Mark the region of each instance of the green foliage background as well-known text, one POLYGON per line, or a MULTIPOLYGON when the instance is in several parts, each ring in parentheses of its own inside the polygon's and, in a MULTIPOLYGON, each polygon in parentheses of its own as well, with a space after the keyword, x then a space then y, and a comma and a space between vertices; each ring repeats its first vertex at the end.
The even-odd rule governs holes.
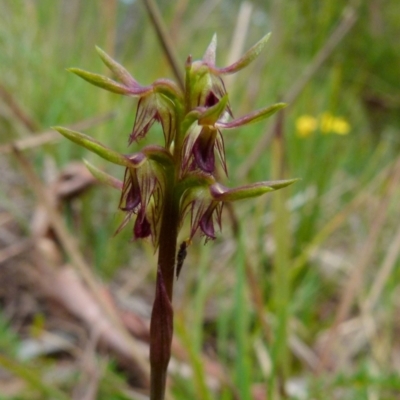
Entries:
MULTIPOLYGON (((281 380, 289 382, 288 399, 396 399, 400 397, 398 321, 399 310, 399 259, 395 242, 400 214, 398 181, 400 137, 400 43, 400 3, 392 0, 345 1, 253 1, 250 24, 245 34, 244 51, 267 32, 272 31, 271 41, 258 60, 227 84, 234 116, 285 99, 320 51, 326 51, 329 38, 352 9, 358 20, 315 73, 284 114, 282 136, 272 141, 250 167, 245 169, 262 137, 270 132, 276 120, 225 134, 229 174, 227 186, 285 176, 303 179, 283 192, 238 205, 235 209, 241 234, 235 238, 228 215, 224 214, 224 229, 217 240, 204 246, 200 238, 191 246, 182 277, 177 284, 176 306, 177 334, 190 351, 195 374, 192 380, 175 373, 171 390, 177 399, 235 399, 255 399, 255 390, 262 386, 273 399, 286 397, 278 390, 281 380), (323 335, 332 327, 353 271, 362 268, 343 331, 336 340, 332 370, 316 374, 312 359, 321 353, 323 335), (322 134, 318 129, 308 137, 298 136, 295 123, 302 114, 317 117, 326 112, 345 118, 351 127, 349 135, 322 134), (236 390, 227 384, 217 395, 207 387, 199 355, 207 351, 222 365, 236 390), (365 311, 367 299, 391 248, 395 257, 374 307, 365 311), (365 268, 359 267, 367 242, 372 253, 365 268), (380 229, 372 243, 368 242, 374 229, 380 229)), ((140 83, 147 84, 160 77, 174 78, 141 1, 0 0, 0 85, 10 92, 34 123, 37 134, 53 125, 65 125, 112 111, 113 118, 85 132, 122 152, 135 151, 136 143, 127 151, 127 139, 134 123, 136 100, 104 92, 64 71, 72 66, 100 73, 107 73, 93 48, 97 44, 127 68, 140 83)), ((129 228, 116 237, 112 236, 122 217, 116 212, 119 195, 98 186, 81 200, 82 224, 73 231, 97 275, 105 281, 114 279, 120 270, 147 271, 142 286, 152 289, 156 262, 149 243, 131 243, 129 228)), ((242 3, 228 0, 196 2, 160 2, 159 6, 183 67, 187 55, 200 59, 214 32, 218 35, 217 64, 225 66, 230 50, 238 44, 231 42, 242 3)), ((31 389, 22 391, 18 399, 68 397, 75 380, 52 384, 45 381, 46 372, 56 360, 35 360, 35 364, 17 364, 18 339, 9 320, 0 317, 0 349, 17 365, 0 364, 25 380, 31 389)), ((61 168, 69 162, 83 157, 121 179, 123 170, 109 165, 62 138, 28 152, 39 176, 45 178, 49 160, 61 168)), ((0 102, 0 146, 32 135, 14 114, 4 97, 0 102)), ((126 384, 112 363, 107 361, 98 399, 134 398, 121 389, 126 384)), ((14 204, 11 188, 4 183, 0 196, 0 208, 13 216, 28 235, 29 213, 14 204)), ((18 180, 13 187, 30 199, 30 190, 18 180)), ((146 144, 162 138, 157 127, 145 139, 146 144)), ((6 169, 19 169, 11 156, 6 169)))

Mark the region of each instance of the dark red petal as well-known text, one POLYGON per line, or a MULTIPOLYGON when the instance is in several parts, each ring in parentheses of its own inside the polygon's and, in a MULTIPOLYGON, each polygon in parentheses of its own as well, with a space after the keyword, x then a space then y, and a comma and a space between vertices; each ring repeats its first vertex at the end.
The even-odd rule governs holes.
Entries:
POLYGON ((217 202, 216 204, 211 204, 202 217, 199 224, 201 231, 206 235, 208 239, 215 239, 215 231, 213 219, 213 215, 215 210, 217 206, 217 202))
POLYGON ((134 190, 130 190, 127 194, 125 201, 125 206, 119 208, 123 211, 134 211, 139 205, 141 200, 140 197, 140 193, 135 192, 134 190))
POLYGON ((201 170, 207 173, 213 173, 215 168, 215 162, 214 147, 216 135, 216 131, 210 130, 205 128, 199 136, 195 143, 193 147, 193 155, 197 165, 201 170))
POLYGON ((161 123, 164 136, 165 140, 165 147, 169 148, 173 140, 173 136, 175 131, 175 112, 173 103, 162 95, 158 95, 157 100, 157 108, 156 117, 157 121, 161 123))
POLYGON ((144 213, 142 210, 140 210, 135 222, 134 229, 134 238, 136 239, 149 237, 151 234, 151 226, 144 213))
MULTIPOLYGON (((215 97, 219 100, 223 98, 226 94, 226 89, 223 81, 220 77, 215 75, 211 73, 212 87, 212 92, 215 97)), ((231 108, 228 101, 228 104, 226 108, 226 109, 231 117, 233 118, 233 116, 231 108)))
POLYGON ((123 187, 120 201, 119 208, 123 211, 133 212, 137 208, 141 201, 141 197, 140 190, 137 178, 136 173, 131 171, 127 168, 125 172, 123 187))
POLYGON ((204 106, 208 108, 209 107, 211 107, 217 104, 219 100, 217 96, 211 91, 210 91, 205 100, 205 102, 204 106))
POLYGON ((133 130, 129 138, 129 144, 136 140, 143 138, 147 133, 156 120, 157 115, 157 111, 151 102, 153 100, 147 97, 141 97, 138 103, 137 111, 134 125, 133 130))

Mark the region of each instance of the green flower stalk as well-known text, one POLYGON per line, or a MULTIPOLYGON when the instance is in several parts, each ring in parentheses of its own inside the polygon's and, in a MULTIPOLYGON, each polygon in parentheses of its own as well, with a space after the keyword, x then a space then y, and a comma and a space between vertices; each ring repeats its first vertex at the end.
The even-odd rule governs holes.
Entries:
POLYGON ((161 124, 164 136, 164 146, 154 145, 146 146, 140 152, 132 154, 121 154, 105 146, 87 135, 60 127, 54 128, 67 138, 106 159, 125 168, 123 182, 110 176, 87 163, 88 167, 96 178, 121 192, 118 208, 127 215, 118 230, 124 227, 133 219, 133 239, 150 238, 158 254, 156 290, 150 328, 151 400, 164 400, 167 373, 173 332, 173 315, 172 300, 174 277, 179 274, 186 251, 186 246, 198 231, 208 240, 216 238, 216 227, 221 228, 221 214, 224 203, 258 196, 288 186, 296 180, 265 181, 230 189, 218 182, 216 175, 216 155, 226 174, 228 173, 222 132, 227 129, 236 128, 265 119, 285 106, 282 102, 254 112, 234 120, 222 77, 242 69, 258 56, 268 39, 267 34, 237 62, 221 69, 215 65, 216 37, 214 36, 202 59, 193 62, 190 55, 185 64, 186 75, 184 91, 172 81, 162 78, 147 86, 142 86, 119 64, 99 48, 97 50, 102 60, 112 72, 116 80, 75 68, 69 70, 94 85, 115 93, 139 98, 133 129, 129 136, 128 143, 137 142, 147 135, 154 123, 161 124), (190 237, 179 250, 177 246, 178 233, 186 217, 190 218, 190 237))

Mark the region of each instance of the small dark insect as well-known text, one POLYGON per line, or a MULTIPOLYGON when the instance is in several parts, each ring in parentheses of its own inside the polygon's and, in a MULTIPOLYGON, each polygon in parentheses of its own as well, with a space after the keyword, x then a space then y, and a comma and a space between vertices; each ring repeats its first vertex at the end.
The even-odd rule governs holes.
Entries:
POLYGON ((189 240, 185 240, 187 241, 183 241, 180 246, 177 254, 176 269, 176 276, 178 280, 180 273, 183 266, 184 261, 187 255, 187 247, 189 246, 190 242, 189 240))

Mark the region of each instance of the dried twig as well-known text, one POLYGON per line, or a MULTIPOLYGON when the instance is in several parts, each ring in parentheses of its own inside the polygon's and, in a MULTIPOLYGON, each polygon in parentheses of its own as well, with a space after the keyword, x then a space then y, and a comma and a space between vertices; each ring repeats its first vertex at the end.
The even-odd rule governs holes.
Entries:
POLYGON ((90 289, 94 297, 107 316, 114 327, 115 331, 121 335, 129 345, 129 353, 136 362, 141 375, 144 381, 148 383, 149 371, 147 362, 143 356, 138 346, 127 333, 121 322, 108 302, 104 298, 96 280, 85 261, 74 238, 69 233, 62 219, 48 195, 45 187, 35 173, 33 168, 28 159, 16 148, 13 148, 14 154, 17 159, 24 174, 40 202, 46 208, 52 226, 66 253, 84 281, 90 289))
POLYGON ((23 125, 30 131, 38 131, 39 127, 35 120, 23 110, 19 103, 15 98, 12 93, 10 93, 0 82, 0 96, 3 100, 8 106, 12 112, 23 125))
POLYGON ((396 232, 393 240, 387 252, 381 267, 376 276, 369 294, 363 305, 363 312, 368 313, 373 309, 376 304, 378 299, 382 292, 398 259, 400 251, 400 227, 396 232))
MULTIPOLYGON (((54 142, 59 140, 63 137, 59 133, 52 130, 47 130, 42 132, 41 132, 19 140, 0 146, 0 153, 11 153, 15 147, 20 150, 24 150, 36 147, 41 146, 50 142, 54 142)), ((112 118, 114 118, 115 114, 114 112, 107 113, 92 117, 78 122, 70 125, 69 128, 75 130, 82 130, 87 129, 102 123, 112 118)))
POLYGON ((335 318, 334 322, 329 332, 326 340, 327 346, 325 346, 321 353, 319 366, 317 372, 321 373, 327 365, 329 357, 336 342, 340 325, 348 316, 353 303, 363 284, 363 274, 370 261, 378 240, 379 235, 383 227, 387 217, 387 210, 393 194, 398 185, 400 178, 400 159, 393 166, 388 175, 388 186, 376 210, 373 214, 375 216, 368 236, 360 252, 357 263, 354 267, 349 278, 346 283, 343 293, 335 318))
MULTIPOLYGON (((229 65, 238 59, 239 59, 243 52, 246 37, 251 18, 253 6, 249 1, 244 1, 241 5, 237 15, 237 19, 236 23, 235 28, 231 42, 230 50, 225 64, 229 65)), ((236 78, 236 75, 229 75, 225 77, 225 84, 227 88, 233 86, 233 83, 236 78)))
POLYGON ((33 246, 34 242, 32 239, 24 239, 16 243, 10 245, 0 250, 0 264, 1 264, 11 258, 16 256, 29 249, 33 246))

